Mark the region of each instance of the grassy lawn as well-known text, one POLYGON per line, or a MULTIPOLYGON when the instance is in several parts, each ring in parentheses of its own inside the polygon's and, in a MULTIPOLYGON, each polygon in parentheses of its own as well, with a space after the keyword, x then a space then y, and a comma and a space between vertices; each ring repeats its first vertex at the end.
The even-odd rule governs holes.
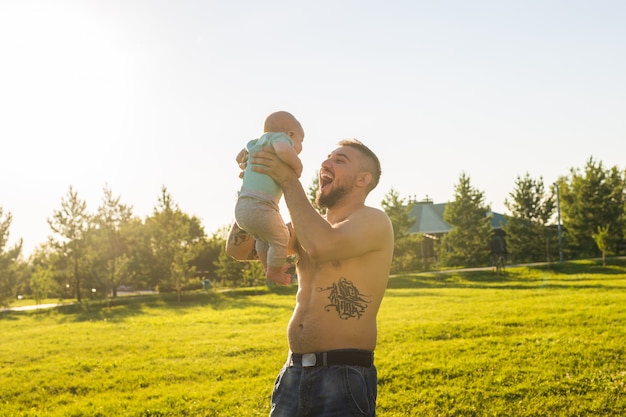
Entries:
MULTIPOLYGON (((376 353, 379 381, 378 416, 626 416, 626 261, 614 260, 607 268, 590 261, 542 267, 508 269, 501 277, 490 271, 464 271, 393 276, 379 315, 379 343, 376 353)), ((243 290, 187 294, 179 304, 174 296, 148 296, 118 299, 108 308, 95 303, 65 306, 50 310, 0 313, 0 416, 267 416, 273 381, 287 354, 285 328, 293 306, 295 288, 243 290)))

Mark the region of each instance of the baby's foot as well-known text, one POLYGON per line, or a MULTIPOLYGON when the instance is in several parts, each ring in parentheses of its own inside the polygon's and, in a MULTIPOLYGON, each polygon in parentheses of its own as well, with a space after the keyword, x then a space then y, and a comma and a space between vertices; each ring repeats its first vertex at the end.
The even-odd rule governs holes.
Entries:
POLYGON ((289 264, 282 267, 268 267, 266 275, 268 280, 269 280, 280 285, 289 285, 291 282, 291 275, 284 272, 289 268, 289 264))

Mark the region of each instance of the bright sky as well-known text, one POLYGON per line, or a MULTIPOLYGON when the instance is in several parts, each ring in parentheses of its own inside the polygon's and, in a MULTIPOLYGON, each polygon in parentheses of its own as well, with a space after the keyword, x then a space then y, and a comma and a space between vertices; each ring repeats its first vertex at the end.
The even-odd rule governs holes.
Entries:
POLYGON ((392 187, 403 197, 430 198, 438 203, 450 201, 461 172, 465 172, 495 212, 505 212, 504 203, 517 177, 527 173, 550 184, 573 167, 582 168, 591 156, 608 167, 626 168, 626 7, 624 0, 435 1, 415 0, 218 1, 92 0, 1 0, 0 5, 0 207, 13 214, 10 243, 23 237, 26 257, 52 233, 47 223, 72 185, 93 213, 101 203, 105 184, 142 218, 151 214, 164 185, 182 210, 201 219, 208 234, 231 223, 239 179, 234 157, 247 141, 260 135, 266 114, 285 109, 298 117, 305 129, 303 182, 308 189, 321 162, 340 138, 357 137, 373 149, 381 159, 384 177, 367 202, 377 208, 392 187))

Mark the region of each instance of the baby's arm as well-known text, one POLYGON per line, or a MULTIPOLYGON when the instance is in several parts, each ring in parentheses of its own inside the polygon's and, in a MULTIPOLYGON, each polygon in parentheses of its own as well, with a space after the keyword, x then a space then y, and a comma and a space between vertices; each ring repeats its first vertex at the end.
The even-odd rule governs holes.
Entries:
POLYGON ((238 154, 236 158, 236 162, 239 164, 247 162, 248 158, 248 152, 246 148, 243 148, 238 154))
POLYGON ((295 150, 292 146, 285 142, 279 141, 273 142, 273 147, 276 152, 277 156, 284 162, 290 166, 295 172, 299 178, 302 173, 303 167, 302 163, 297 154, 295 150))
POLYGON ((244 173, 243 170, 245 170, 248 158, 249 157, 248 152, 246 148, 243 148, 239 153, 236 158, 236 162, 238 163, 240 169, 242 170, 239 175, 239 178, 243 178, 244 173))

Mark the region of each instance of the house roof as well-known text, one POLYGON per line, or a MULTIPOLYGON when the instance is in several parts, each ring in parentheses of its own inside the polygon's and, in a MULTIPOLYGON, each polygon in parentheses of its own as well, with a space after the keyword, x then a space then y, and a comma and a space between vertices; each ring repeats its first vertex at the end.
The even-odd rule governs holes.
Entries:
POLYGON ((409 233, 428 234, 439 234, 449 232, 453 227, 443 220, 443 211, 444 213, 446 203, 435 204, 431 203, 416 203, 410 214, 410 218, 415 218, 415 222, 409 230, 409 233))
MULTIPOLYGON (((443 219, 443 214, 448 203, 416 202, 410 214, 410 218, 415 218, 415 222, 408 232, 410 234, 416 233, 419 234, 441 234, 449 232, 453 227, 443 219)), ((487 216, 491 216, 491 224, 493 229, 501 229, 506 223, 505 217, 501 214, 489 211, 487 216)))

